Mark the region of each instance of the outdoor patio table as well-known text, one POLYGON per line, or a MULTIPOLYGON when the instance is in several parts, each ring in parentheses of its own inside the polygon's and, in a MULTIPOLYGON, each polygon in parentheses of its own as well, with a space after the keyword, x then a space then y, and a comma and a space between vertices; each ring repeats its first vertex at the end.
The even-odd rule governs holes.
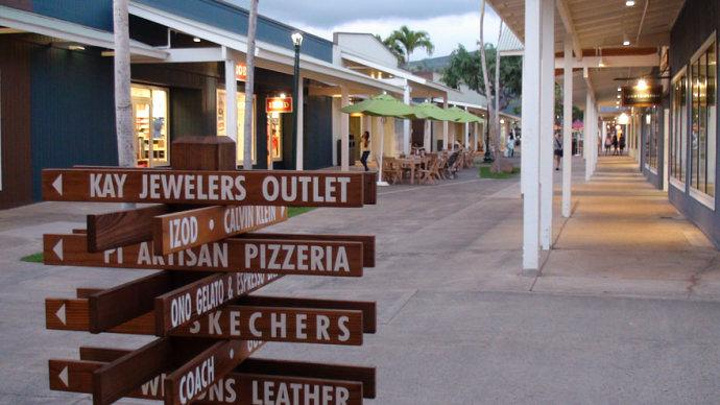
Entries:
POLYGON ((409 168, 410 172, 410 184, 414 184, 415 178, 416 169, 422 166, 428 159, 421 157, 411 157, 401 158, 397 160, 403 168, 409 168))

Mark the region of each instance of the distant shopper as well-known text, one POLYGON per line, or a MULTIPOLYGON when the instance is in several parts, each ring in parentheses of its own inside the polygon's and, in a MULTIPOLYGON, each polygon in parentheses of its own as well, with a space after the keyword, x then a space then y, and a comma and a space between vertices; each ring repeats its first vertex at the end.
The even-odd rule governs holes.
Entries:
POLYGON ((507 151, 506 150, 507 157, 514 157, 515 140, 513 135, 511 133, 506 143, 507 151))
POLYGON ((604 143, 605 149, 605 156, 607 156, 612 146, 612 136, 609 134, 608 134, 605 139, 604 143))
POLYGON ((556 171, 560 170, 561 160, 563 156, 563 141, 561 136, 559 132, 556 132, 554 139, 554 155, 555 169, 556 171))
POLYGON ((618 155, 618 151, 619 143, 618 139, 617 134, 614 134, 612 139, 613 155, 613 156, 618 155))
POLYGON ((625 136, 621 136, 619 140, 619 143, 620 155, 624 155, 624 150, 626 146, 625 136))
POLYGON ((361 138, 360 144, 361 148, 361 157, 360 161, 364 167, 365 171, 369 171, 367 163, 370 153, 370 135, 368 131, 365 131, 361 138))

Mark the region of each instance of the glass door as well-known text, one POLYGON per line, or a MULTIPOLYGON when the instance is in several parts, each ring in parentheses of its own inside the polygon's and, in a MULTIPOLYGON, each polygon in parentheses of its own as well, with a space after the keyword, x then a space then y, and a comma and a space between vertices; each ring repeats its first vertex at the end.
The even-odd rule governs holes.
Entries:
POLYGON ((132 93, 133 115, 135 128, 137 163, 139 167, 148 167, 165 166, 169 165, 168 112, 168 89, 151 86, 132 85, 132 93))

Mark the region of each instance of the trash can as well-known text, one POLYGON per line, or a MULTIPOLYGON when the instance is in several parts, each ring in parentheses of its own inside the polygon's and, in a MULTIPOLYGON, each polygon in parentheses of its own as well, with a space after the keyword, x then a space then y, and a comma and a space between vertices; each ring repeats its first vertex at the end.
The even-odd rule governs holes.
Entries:
MULTIPOLYGON (((356 146, 355 137, 352 133, 349 136, 349 166, 355 166, 356 146)), ((342 140, 337 140, 337 144, 336 148, 337 152, 337 166, 341 166, 342 158, 342 140)))

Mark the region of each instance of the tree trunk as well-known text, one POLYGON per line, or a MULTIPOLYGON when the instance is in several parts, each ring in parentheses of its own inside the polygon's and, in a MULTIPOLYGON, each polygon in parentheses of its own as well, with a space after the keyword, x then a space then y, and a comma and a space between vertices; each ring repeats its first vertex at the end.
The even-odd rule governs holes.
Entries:
POLYGON ((131 95, 131 79, 128 14, 128 0, 113 0, 114 40, 115 44, 114 65, 115 74, 114 79, 116 127, 118 154, 118 166, 123 167, 135 167, 137 163, 133 119, 131 95))
POLYGON ((248 31, 247 38, 248 41, 247 46, 246 63, 247 67, 247 75, 245 87, 245 106, 243 139, 244 145, 243 168, 246 170, 252 170, 252 140, 254 135, 252 131, 253 115, 254 87, 255 65, 255 44, 257 25, 258 4, 260 0, 252 0, 250 10, 248 31))
MULTIPOLYGON (((494 88, 494 116, 495 138, 493 142, 495 149, 495 157, 493 167, 493 171, 497 172, 501 171, 501 161, 504 157, 501 151, 501 133, 502 131, 500 119, 500 68, 501 58, 499 49, 496 49, 495 87, 494 88)), ((499 46, 502 35, 503 23, 501 20, 497 45, 499 46)))
POLYGON ((493 151, 494 159, 492 171, 495 171, 498 160, 499 142, 497 142, 496 135, 497 129, 495 125, 495 111, 493 100, 493 91, 490 86, 490 82, 488 74, 486 55, 485 49, 484 32, 485 4, 485 0, 481 0, 480 29, 480 47, 481 65, 483 76, 484 93, 486 97, 487 101, 488 117, 487 122, 490 145, 488 145, 493 151))

